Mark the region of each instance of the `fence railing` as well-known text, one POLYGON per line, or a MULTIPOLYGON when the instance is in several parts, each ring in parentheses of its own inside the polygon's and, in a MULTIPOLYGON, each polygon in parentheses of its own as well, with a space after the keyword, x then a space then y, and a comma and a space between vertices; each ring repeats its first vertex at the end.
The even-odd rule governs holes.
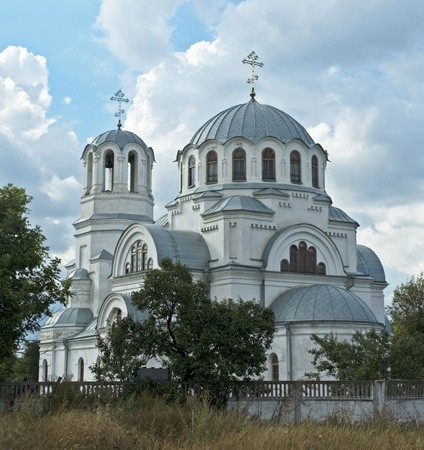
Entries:
MULTIPOLYGON (((371 381, 253 381, 249 382, 233 382, 228 386, 227 397, 234 400, 245 399, 281 399, 295 397, 299 399, 312 400, 370 400, 374 399, 375 382, 371 381)), ((53 395, 55 390, 68 388, 87 396, 105 393, 117 397, 121 395, 129 384, 122 382, 103 382, 98 381, 86 382, 77 382, 63 381, 61 382, 18 382, 0 383, 0 400, 22 397, 45 397, 53 395)), ((390 380, 385 382, 385 398, 390 399, 424 399, 424 380, 414 381, 406 381, 390 380)), ((190 396, 198 396, 206 393, 211 386, 206 383, 181 383, 179 386, 182 392, 190 396)), ((162 384, 169 381, 161 381, 162 384)))

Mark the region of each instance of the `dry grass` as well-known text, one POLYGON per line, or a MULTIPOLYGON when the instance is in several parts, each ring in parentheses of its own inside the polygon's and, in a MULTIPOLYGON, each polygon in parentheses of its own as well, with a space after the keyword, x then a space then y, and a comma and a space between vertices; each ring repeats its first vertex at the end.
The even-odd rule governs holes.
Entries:
POLYGON ((50 449, 54 450, 69 449, 105 450, 114 449, 224 449, 232 450, 293 449, 374 449, 424 449, 424 427, 414 424, 404 425, 388 422, 373 423, 361 425, 346 425, 330 423, 320 424, 309 422, 293 425, 266 423, 250 420, 242 414, 212 410, 204 403, 194 402, 184 405, 171 405, 150 397, 146 397, 141 400, 131 401, 111 406, 99 406, 96 410, 82 409, 65 409, 46 414, 38 413, 25 406, 19 411, 2 415, 0 419, 0 449, 25 450, 50 449))

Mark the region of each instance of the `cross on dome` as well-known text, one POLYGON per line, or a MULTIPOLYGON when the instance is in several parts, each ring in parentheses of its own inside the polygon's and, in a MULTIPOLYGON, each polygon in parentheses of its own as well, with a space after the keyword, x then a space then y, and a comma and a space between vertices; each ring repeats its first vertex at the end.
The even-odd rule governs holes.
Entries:
POLYGON ((258 78, 258 77, 255 73, 255 66, 262 67, 264 64, 261 62, 257 62, 258 58, 257 54, 253 51, 248 55, 247 60, 246 58, 241 61, 245 64, 249 64, 251 67, 251 75, 249 79, 246 81, 252 86, 250 96, 253 98, 255 95, 254 87, 254 83, 258 78))
POLYGON ((115 112, 115 117, 118 117, 118 122, 117 126, 119 130, 122 126, 121 121, 121 117, 123 113, 125 113, 121 106, 122 102, 128 103, 129 99, 128 98, 124 98, 125 94, 120 90, 118 90, 115 94, 115 96, 110 97, 110 100, 119 102, 118 103, 118 110, 116 114, 115 112))

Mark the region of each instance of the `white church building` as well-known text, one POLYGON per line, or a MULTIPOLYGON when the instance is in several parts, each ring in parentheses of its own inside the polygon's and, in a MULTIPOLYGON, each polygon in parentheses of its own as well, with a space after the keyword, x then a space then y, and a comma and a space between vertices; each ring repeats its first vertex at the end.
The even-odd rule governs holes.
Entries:
POLYGON ((120 127, 103 133, 83 150, 84 178, 80 217, 75 223, 75 259, 66 266, 72 285, 73 294, 66 308, 54 314, 42 328, 40 339, 40 381, 62 377, 75 380, 93 380, 89 367, 97 362, 96 331, 104 334, 111 320, 129 314, 141 321, 144 315, 131 304, 131 292, 139 289, 146 271, 157 267, 162 258, 169 257, 188 266, 196 279, 207 282, 211 299, 238 298, 255 301, 274 310, 277 332, 268 355, 268 369, 263 373, 264 380, 296 380, 313 369, 308 351, 313 345, 310 337, 312 333, 320 335, 333 331, 341 338, 349 338, 355 330, 383 329, 385 325, 384 303, 385 273, 379 258, 370 248, 357 244, 356 233, 359 224, 341 209, 333 205, 325 186, 328 155, 321 145, 315 142, 301 124, 281 110, 258 102, 253 89, 249 101, 222 111, 203 124, 178 154, 176 159, 181 185, 169 188, 180 193, 166 206, 168 214, 155 221, 153 217, 152 168, 155 160, 153 150, 137 135, 120 127))

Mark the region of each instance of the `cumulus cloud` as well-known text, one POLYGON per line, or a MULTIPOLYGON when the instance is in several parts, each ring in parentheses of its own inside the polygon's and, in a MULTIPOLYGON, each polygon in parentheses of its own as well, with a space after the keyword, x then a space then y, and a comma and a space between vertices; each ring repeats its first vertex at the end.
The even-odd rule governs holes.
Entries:
POLYGON ((0 133, 11 139, 20 138, 34 140, 46 133, 48 128, 55 120, 46 116, 46 110, 52 101, 48 92, 46 58, 30 53, 26 48, 10 46, 0 53, 0 133))

